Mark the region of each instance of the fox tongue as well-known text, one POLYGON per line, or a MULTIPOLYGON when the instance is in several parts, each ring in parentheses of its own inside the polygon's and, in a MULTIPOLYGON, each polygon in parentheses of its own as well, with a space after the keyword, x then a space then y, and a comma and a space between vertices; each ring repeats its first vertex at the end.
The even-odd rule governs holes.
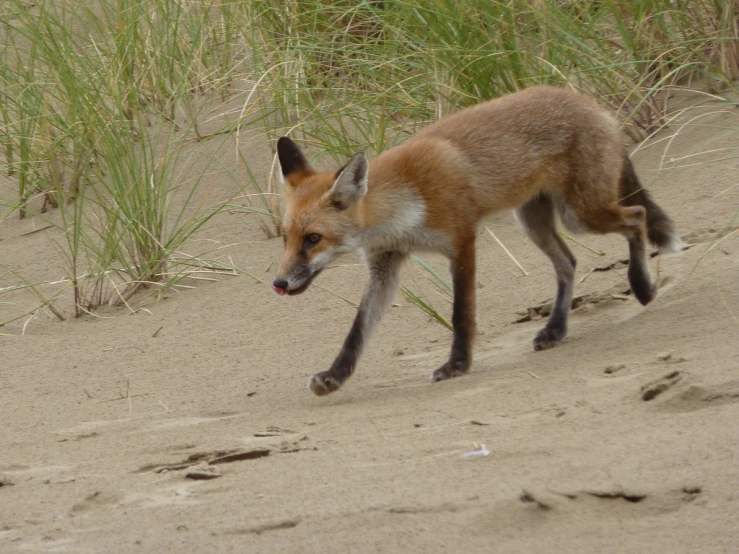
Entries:
POLYGON ((273 284, 272 287, 275 292, 279 295, 284 295, 288 294, 288 293, 287 289, 284 289, 277 287, 273 284))

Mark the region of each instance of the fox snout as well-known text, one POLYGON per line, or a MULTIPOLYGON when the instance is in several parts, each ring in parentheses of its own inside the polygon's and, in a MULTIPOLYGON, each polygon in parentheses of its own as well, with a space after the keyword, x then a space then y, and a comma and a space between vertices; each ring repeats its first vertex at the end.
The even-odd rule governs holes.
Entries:
POLYGON ((288 294, 288 283, 285 279, 277 278, 272 282, 272 289, 278 294, 282 296, 288 294))

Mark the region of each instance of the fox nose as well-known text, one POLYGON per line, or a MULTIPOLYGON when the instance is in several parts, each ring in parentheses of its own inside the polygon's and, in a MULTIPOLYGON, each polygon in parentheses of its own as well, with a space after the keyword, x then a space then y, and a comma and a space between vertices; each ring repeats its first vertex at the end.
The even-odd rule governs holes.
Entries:
POLYGON ((272 286, 273 290, 280 295, 284 295, 287 294, 288 282, 283 279, 278 278, 273 281, 272 286))

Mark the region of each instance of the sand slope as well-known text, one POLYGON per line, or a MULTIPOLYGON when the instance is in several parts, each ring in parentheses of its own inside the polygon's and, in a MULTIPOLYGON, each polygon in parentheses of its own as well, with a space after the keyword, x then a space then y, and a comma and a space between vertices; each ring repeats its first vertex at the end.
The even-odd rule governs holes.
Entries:
MULTIPOLYGON (((525 277, 485 232, 479 238, 479 334, 474 371, 466 377, 432 385, 427 377, 446 358, 452 334, 398 296, 351 380, 337 394, 317 399, 307 389, 308 376, 329 366, 351 324, 354 307, 318 287, 297 298, 281 298, 250 278, 221 276, 131 315, 125 309, 59 324, 40 313, 22 329, 25 319, 3 329, 0 381, 3 432, 0 453, 0 552, 635 552, 737 552, 739 544, 739 233, 710 249, 715 231, 730 224, 739 204, 736 151, 739 110, 712 107, 699 128, 669 128, 633 155, 638 171, 693 248, 677 256, 652 259, 662 285, 658 299, 645 309, 624 292, 626 245, 619 237, 580 237, 605 257, 573 245, 579 260, 577 295, 587 295, 572 316, 568 341, 554 350, 534 354, 530 341, 543 323, 531 309, 551 299, 555 289, 552 268, 505 213, 487 222, 531 275, 525 277), (461 458, 478 444, 487 447, 488 457, 461 458), (730 148, 728 156, 699 152, 730 148)), ((223 214, 230 224, 207 233, 227 245, 234 261, 267 281, 283 247, 280 240, 264 241, 253 216, 223 214)), ((12 219, 1 226, 3 262, 23 269, 30 277, 49 280, 61 276, 53 245, 44 232, 26 235, 35 222, 12 219)), ((316 283, 356 301, 366 278, 358 257, 349 257, 316 283)), ((407 266, 402 281, 448 314, 452 310, 417 266, 407 266)), ((32 308, 32 298, 18 294, 11 309, 32 308)), ((435 267, 444 268, 442 259, 424 256, 435 267)))

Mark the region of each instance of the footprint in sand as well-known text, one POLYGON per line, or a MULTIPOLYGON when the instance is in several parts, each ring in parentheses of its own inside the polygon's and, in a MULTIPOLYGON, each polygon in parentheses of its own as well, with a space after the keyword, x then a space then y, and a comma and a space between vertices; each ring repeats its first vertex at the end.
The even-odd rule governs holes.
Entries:
POLYGON ((530 504, 533 508, 544 511, 560 511, 565 512, 584 507, 593 507, 597 504, 600 510, 609 510, 617 517, 640 517, 651 514, 661 514, 678 510, 688 503, 695 501, 703 491, 701 487, 694 484, 688 484, 680 488, 664 491, 641 491, 629 490, 619 487, 605 487, 572 491, 565 491, 524 489, 519 497, 519 501, 525 504, 530 504))
POLYGON ((641 387, 641 396, 643 401, 650 401, 675 386, 682 378, 680 371, 675 370, 656 380, 646 384, 641 387))
MULTIPOLYGON (((715 385, 703 385, 695 383, 696 377, 680 370, 673 370, 659 378, 643 385, 640 389, 641 399, 646 402, 651 402, 658 399, 656 403, 661 409, 678 412, 689 412, 739 401, 739 380, 734 380, 715 385)), ((658 361, 666 365, 685 363, 685 358, 673 356, 672 351, 658 356, 658 361)))

